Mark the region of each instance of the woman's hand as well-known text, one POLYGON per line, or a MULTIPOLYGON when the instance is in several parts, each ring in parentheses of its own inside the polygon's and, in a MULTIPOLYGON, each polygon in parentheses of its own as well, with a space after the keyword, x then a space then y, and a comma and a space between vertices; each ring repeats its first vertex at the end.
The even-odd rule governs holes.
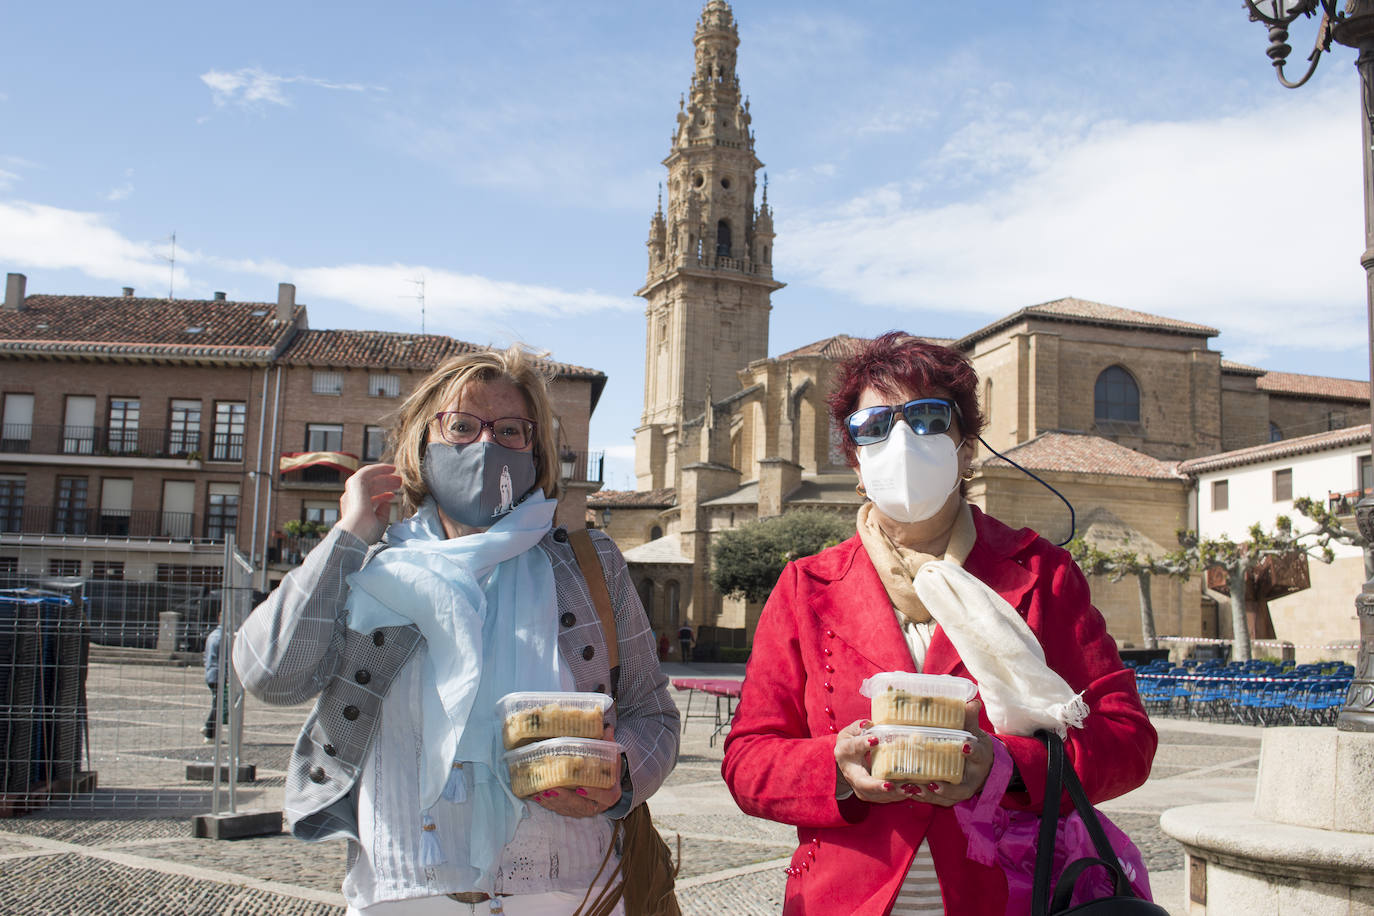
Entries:
POLYGON ((977 794, 985 783, 994 759, 992 741, 997 740, 984 732, 979 725, 980 701, 975 699, 966 704, 964 730, 975 736, 964 748, 964 776, 959 783, 934 781, 923 784, 889 782, 874 778, 869 771, 869 753, 878 740, 860 733, 872 724, 867 720, 856 721, 838 733, 835 752, 839 779, 850 786, 857 797, 869 802, 882 804, 905 800, 916 800, 948 808, 977 794))
POLYGON ((869 752, 878 743, 876 738, 861 734, 862 730, 872 725, 870 720, 859 720, 848 725, 838 733, 835 748, 835 756, 839 782, 837 790, 846 784, 852 789, 855 796, 867 802, 882 804, 904 801, 913 797, 909 791, 902 791, 902 784, 875 779, 869 771, 869 752))
MULTIPOLYGON (((622 757, 617 755, 618 766, 615 781, 611 787, 603 789, 592 787, 556 788, 537 794, 531 799, 550 811, 568 817, 589 817, 603 813, 620 801, 622 795, 621 780, 624 763, 622 757)), ((614 729, 606 725, 602 740, 613 741, 614 729)))
POLYGON ((919 793, 911 796, 927 803, 947 807, 951 807, 977 794, 982 788, 986 781, 994 760, 993 741, 998 740, 983 731, 978 723, 982 702, 976 698, 966 703, 964 730, 975 737, 965 746, 963 779, 957 783, 934 781, 922 786, 917 786, 919 793))
POLYGON ((391 505, 397 495, 402 482, 394 465, 379 463, 362 467, 347 479, 340 501, 340 517, 338 525, 369 545, 379 540, 389 521, 391 505))

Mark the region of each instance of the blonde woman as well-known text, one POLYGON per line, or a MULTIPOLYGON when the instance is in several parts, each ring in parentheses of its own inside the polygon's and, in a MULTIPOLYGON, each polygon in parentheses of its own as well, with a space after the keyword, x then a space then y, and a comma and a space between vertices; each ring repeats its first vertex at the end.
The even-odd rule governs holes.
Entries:
POLYGON ((351 914, 568 914, 578 907, 609 847, 613 823, 658 789, 677 758, 679 717, 657 663, 654 638, 618 550, 606 536, 593 536, 616 614, 616 633, 604 633, 564 530, 552 524, 558 493, 557 458, 546 378, 528 350, 520 347, 452 357, 423 380, 401 408, 391 431, 395 463, 364 466, 345 483, 339 523, 249 618, 235 639, 234 662, 246 688, 268 703, 291 705, 319 696, 296 744, 287 776, 285 806, 291 831, 309 842, 343 837, 350 845, 344 890, 351 914), (614 694, 606 733, 622 746, 619 781, 610 788, 553 789, 525 803, 510 792, 493 705, 500 696, 516 690, 577 690, 614 694), (618 639, 620 666, 609 669, 606 639, 618 639), (388 526, 392 503, 399 499, 404 519, 388 526))

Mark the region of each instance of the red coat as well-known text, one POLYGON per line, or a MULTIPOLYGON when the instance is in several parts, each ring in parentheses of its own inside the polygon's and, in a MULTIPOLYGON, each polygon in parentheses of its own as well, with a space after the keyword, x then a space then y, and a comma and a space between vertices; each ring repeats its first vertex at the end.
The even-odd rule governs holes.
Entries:
MULTIPOLYGON (((723 776, 741 809, 748 814, 798 826, 799 846, 790 863, 801 871, 788 879, 784 911, 787 916, 843 914, 881 916, 889 911, 919 843, 928 838, 947 913, 1003 915, 1007 888, 1000 869, 978 865, 965 858, 965 840, 952 810, 913 800, 874 805, 855 798, 835 800, 834 731, 870 714, 870 701, 858 693, 860 682, 878 671, 913 671, 912 660, 885 591, 858 536, 785 568, 760 617, 741 697, 725 747, 723 776)), ((1018 609, 1044 648, 1047 662, 1076 691, 1082 691, 1090 710, 1083 729, 1070 729, 1066 751, 1093 802, 1116 797, 1142 784, 1149 774, 1158 738, 1140 703, 1132 671, 1125 669, 1100 613, 1092 606, 1086 581, 1070 556, 1027 529, 1015 531, 973 508, 977 540, 963 567, 1018 609)), ((1001 736, 1030 791, 1006 794, 1004 806, 1039 811, 1042 801, 1047 751, 1035 738, 1001 736)), ((971 676, 938 626, 925 659, 925 673, 971 676)), ((993 731, 984 714, 982 729, 993 731)))

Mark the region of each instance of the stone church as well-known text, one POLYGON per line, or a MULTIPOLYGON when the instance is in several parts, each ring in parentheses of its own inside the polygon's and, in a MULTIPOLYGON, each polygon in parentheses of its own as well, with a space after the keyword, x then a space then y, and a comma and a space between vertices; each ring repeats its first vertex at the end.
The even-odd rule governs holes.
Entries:
MULTIPOLYGON (((761 607, 715 593, 708 581, 713 533, 800 507, 820 508, 852 519, 860 503, 825 402, 837 364, 865 342, 841 333, 777 356, 768 356, 770 297, 785 285, 773 277, 773 218, 735 66, 740 37, 726 0, 708 0, 695 30, 695 67, 665 164, 667 194, 650 221, 647 278, 638 294, 646 300, 645 388, 642 418, 635 432, 635 491, 603 491, 588 499, 588 523, 605 528, 621 545, 654 627, 672 633, 682 621, 697 627, 700 642, 743 647, 749 643, 761 607)), ((1175 546, 1176 530, 1196 525, 1189 478, 1177 469, 1182 460, 1368 421, 1369 387, 1365 382, 1277 373, 1224 360, 1210 342, 1220 332, 1204 325, 1073 298, 1023 307, 958 339, 931 339, 965 352, 981 378, 986 443, 1054 485, 1075 507, 1074 525, 1062 500, 982 447, 969 500, 1013 527, 1030 526, 1057 542, 1075 533, 1161 553, 1175 546)), ((1156 581, 1153 598, 1159 633, 1207 637, 1229 634, 1228 613, 1206 598, 1194 582, 1156 581)), ((1094 598, 1121 643, 1139 642, 1141 630, 1135 582, 1093 581, 1094 598)))

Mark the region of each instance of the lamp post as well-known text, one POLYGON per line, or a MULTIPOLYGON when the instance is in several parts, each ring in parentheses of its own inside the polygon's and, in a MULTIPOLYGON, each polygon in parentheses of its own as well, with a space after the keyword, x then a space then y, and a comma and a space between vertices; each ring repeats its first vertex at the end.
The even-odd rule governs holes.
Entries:
POLYGON ((576 469, 577 454, 570 449, 565 448, 560 451, 560 468, 562 479, 565 481, 571 480, 576 469))
MULTIPOLYGON (((1313 75, 1323 53, 1329 51, 1332 41, 1358 50, 1356 65, 1361 85, 1362 157, 1365 224, 1365 247, 1360 261, 1366 272, 1367 317, 1370 340, 1370 379, 1374 382, 1374 149, 1370 149, 1374 141, 1374 0, 1345 0, 1344 10, 1337 10, 1337 0, 1244 0, 1252 19, 1268 25, 1270 42, 1268 52, 1280 83, 1289 88, 1301 87, 1313 75), (1283 70, 1291 48, 1287 43, 1289 26, 1299 17, 1309 18, 1320 15, 1317 35, 1306 72, 1296 80, 1290 80, 1283 70)), ((1360 641, 1355 673, 1338 720, 1338 728, 1343 731, 1374 732, 1374 577, 1365 583, 1355 603, 1360 626, 1360 641)), ((1356 522, 1370 552, 1374 543, 1374 496, 1365 496, 1356 507, 1356 522)), ((1374 399, 1371 403, 1371 428, 1374 432, 1374 399)), ((1366 557, 1366 568, 1373 568, 1366 557)))

